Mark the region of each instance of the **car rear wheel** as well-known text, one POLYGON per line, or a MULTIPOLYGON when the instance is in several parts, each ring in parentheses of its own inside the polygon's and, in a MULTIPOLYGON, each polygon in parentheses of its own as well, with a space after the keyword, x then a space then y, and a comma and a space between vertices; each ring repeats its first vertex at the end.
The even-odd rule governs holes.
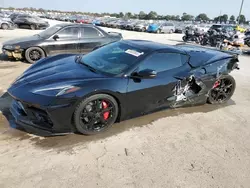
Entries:
POLYGON ((39 60, 45 57, 45 53, 41 48, 37 47, 32 47, 28 49, 25 52, 25 58, 28 62, 33 64, 34 63, 39 60))
POLYGON ((169 33, 172 34, 173 32, 172 28, 169 33))
POLYGON ((9 28, 8 24, 3 23, 1 26, 1 27, 3 30, 7 30, 9 28))
POLYGON ((236 83, 234 78, 232 76, 228 75, 223 75, 216 81, 213 87, 209 93, 208 99, 208 103, 213 104, 219 104, 226 103, 233 95, 236 87, 236 83))
POLYGON ((85 99, 76 107, 73 118, 75 127, 76 127, 77 131, 81 133, 81 134, 90 135, 97 134, 106 130, 114 124, 118 116, 119 111, 117 102, 116 101, 112 96, 104 94, 96 94, 85 99))
POLYGON ((157 34, 160 34, 161 32, 161 30, 159 28, 157 31, 157 34))

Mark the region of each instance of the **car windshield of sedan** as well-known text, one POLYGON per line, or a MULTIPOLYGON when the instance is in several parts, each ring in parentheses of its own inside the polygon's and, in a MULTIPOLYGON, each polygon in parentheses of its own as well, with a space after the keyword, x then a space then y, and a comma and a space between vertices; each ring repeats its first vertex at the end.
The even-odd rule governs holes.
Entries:
POLYGON ((111 44, 110 44, 100 48, 90 53, 83 56, 82 55, 81 63, 96 70, 101 72, 106 73, 113 75, 117 75, 122 73, 132 65, 141 57, 145 54, 144 53, 141 49, 137 48, 134 47, 122 42, 116 42, 111 44))
POLYGON ((39 33, 39 36, 43 38, 47 38, 51 36, 61 29, 63 27, 59 26, 55 25, 56 26, 53 26, 39 33))

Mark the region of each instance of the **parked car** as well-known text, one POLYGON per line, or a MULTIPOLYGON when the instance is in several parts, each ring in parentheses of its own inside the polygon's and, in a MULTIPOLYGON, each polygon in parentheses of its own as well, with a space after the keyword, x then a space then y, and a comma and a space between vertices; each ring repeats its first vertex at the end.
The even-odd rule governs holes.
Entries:
POLYGON ((175 30, 175 25, 174 24, 170 22, 165 22, 167 23, 163 23, 160 27, 161 32, 166 33, 171 33, 175 32, 176 28, 175 30))
POLYGON ((209 30, 211 26, 209 25, 199 25, 198 24, 197 29, 204 32, 208 32, 208 30, 209 30))
POLYGON ((91 135, 103 132, 117 122, 166 108, 173 108, 207 103, 214 104, 226 103, 233 95, 236 87, 236 83, 233 77, 229 75, 231 71, 238 68, 238 58, 233 55, 210 49, 187 45, 171 46, 149 41, 131 40, 124 40, 107 45, 85 55, 64 54, 43 59, 30 67, 11 85, 8 91, 13 100, 10 110, 18 125, 29 131, 45 136, 73 132, 91 135))
POLYGON ((26 16, 30 16, 27 14, 14 13, 9 16, 9 18, 13 21, 20 16, 22 17, 26 16))
POLYGON ((161 25, 163 24, 153 23, 151 25, 150 23, 147 29, 147 32, 152 33, 161 33, 162 32, 161 29, 161 25))
POLYGON ((147 29, 149 24, 143 21, 139 21, 141 22, 137 22, 134 27, 135 32, 136 31, 145 32, 147 29))
POLYGON ((175 33, 183 33, 183 32, 185 29, 185 25, 181 23, 177 24, 175 26, 175 33))
POLYGON ((209 29, 210 30, 223 31, 228 32, 232 32, 236 30, 236 26, 235 25, 225 24, 226 25, 220 24, 216 24, 212 25, 209 29))
POLYGON ((15 24, 12 22, 10 18, 0 18, 0 28, 4 30, 10 29, 14 29, 15 28, 15 24))
POLYGON ((16 17, 13 21, 19 28, 24 28, 33 30, 40 29, 45 29, 49 27, 50 26, 48 22, 38 17, 24 15, 20 15, 16 17))
POLYGON ((133 31, 135 29, 135 25, 136 25, 138 21, 133 20, 133 21, 128 22, 126 26, 126 29, 129 30, 133 31))
POLYGON ((74 53, 87 53, 93 50, 95 47, 109 43, 123 39, 121 33, 108 33, 101 29, 91 24, 76 24, 66 23, 64 24, 60 24, 53 26, 42 32, 33 36, 20 38, 21 39, 15 39, 4 43, 2 49, 3 52, 10 57, 18 59, 26 59, 30 63, 34 63, 40 59, 49 56, 57 54, 74 53))

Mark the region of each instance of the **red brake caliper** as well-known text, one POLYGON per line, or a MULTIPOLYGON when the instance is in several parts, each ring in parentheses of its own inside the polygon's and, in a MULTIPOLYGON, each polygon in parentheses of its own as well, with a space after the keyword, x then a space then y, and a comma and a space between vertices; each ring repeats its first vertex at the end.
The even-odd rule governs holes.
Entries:
MULTIPOLYGON (((109 117, 110 112, 108 111, 106 112, 104 112, 103 115, 104 120, 107 120, 109 117)), ((103 109, 107 109, 108 107, 108 106, 107 102, 103 101, 102 102, 102 107, 103 109)))
POLYGON ((218 87, 220 85, 220 81, 216 81, 214 84, 213 89, 218 87))

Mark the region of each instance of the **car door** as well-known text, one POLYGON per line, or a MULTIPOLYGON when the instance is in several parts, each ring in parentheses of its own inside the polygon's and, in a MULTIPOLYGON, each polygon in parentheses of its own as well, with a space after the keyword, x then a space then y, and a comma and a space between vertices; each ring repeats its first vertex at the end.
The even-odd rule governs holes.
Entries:
POLYGON ((93 27, 89 26, 83 26, 81 27, 80 28, 80 35, 79 44, 81 53, 88 53, 92 51, 95 47, 100 46, 108 42, 106 37, 105 37, 103 33, 100 32, 100 31, 93 27))
POLYGON ((155 70, 157 73, 157 77, 150 79, 136 79, 130 78, 128 82, 127 97, 127 103, 130 107, 128 114, 138 114, 145 113, 156 109, 165 106, 167 106, 173 102, 169 98, 173 97, 175 93, 173 91, 178 82, 178 78, 174 77, 182 72, 188 71, 191 69, 187 62, 188 60, 188 56, 184 54, 168 52, 156 52, 147 58, 139 65, 135 71, 136 72, 147 69, 155 70))
POLYGON ((75 53, 80 53, 79 46, 79 27, 77 26, 69 26, 71 27, 67 27, 63 28, 56 33, 54 34, 48 39, 46 41, 44 44, 49 54, 50 55, 63 54, 70 53, 68 54, 75 53))

